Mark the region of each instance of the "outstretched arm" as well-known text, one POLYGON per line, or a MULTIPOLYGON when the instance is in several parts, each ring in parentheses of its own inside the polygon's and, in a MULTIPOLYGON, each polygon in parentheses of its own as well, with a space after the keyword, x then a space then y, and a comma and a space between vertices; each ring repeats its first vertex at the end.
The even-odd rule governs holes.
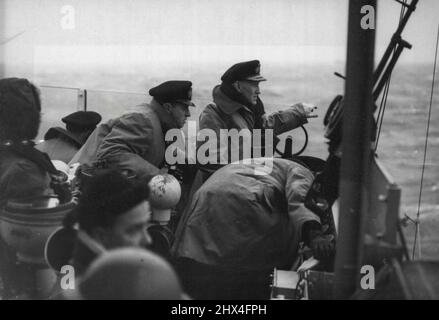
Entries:
POLYGON ((291 106, 286 109, 279 111, 273 113, 269 115, 262 115, 263 123, 263 128, 268 129, 273 129, 275 136, 291 130, 296 128, 308 122, 307 118, 313 118, 318 116, 313 114, 313 112, 317 107, 311 104, 302 103, 298 103, 292 106, 291 106))

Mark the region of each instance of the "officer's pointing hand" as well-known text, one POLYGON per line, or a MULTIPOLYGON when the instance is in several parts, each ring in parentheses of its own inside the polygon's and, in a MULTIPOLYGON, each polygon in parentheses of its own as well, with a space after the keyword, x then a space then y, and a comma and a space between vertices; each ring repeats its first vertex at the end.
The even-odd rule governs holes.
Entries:
POLYGON ((302 105, 304 109, 306 116, 306 118, 317 118, 318 116, 317 114, 313 114, 314 110, 318 109, 316 108, 318 107, 313 104, 307 103, 302 103, 302 105))

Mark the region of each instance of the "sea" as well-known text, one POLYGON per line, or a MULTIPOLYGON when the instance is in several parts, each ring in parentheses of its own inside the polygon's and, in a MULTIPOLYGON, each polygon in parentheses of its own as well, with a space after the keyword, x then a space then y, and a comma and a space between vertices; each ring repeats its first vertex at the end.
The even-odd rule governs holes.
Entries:
MULTIPOLYGON (((403 230, 408 244, 408 250, 412 252, 416 225, 409 221, 420 217, 420 239, 415 252, 415 258, 432 259, 439 259, 439 125, 439 80, 436 81, 427 140, 428 118, 432 86, 433 64, 407 64, 397 65, 392 76, 377 152, 378 159, 382 162, 402 191, 400 210, 400 218, 409 217, 403 230)), ((148 68, 138 67, 125 72, 108 68, 85 68, 78 70, 66 70, 62 71, 49 68, 34 73, 32 79, 41 89, 43 115, 38 139, 42 139, 47 129, 53 126, 64 126, 59 119, 83 106, 78 106, 78 94, 87 94, 87 109, 99 112, 103 116, 104 121, 130 111, 132 107, 150 100, 148 89, 168 79, 169 67, 161 72, 155 68, 153 72, 149 72, 148 68)), ((267 113, 275 112, 299 102, 313 103, 317 105, 318 118, 310 119, 306 126, 309 136, 309 142, 304 154, 320 157, 325 159, 328 153, 325 141, 323 119, 329 105, 336 95, 344 93, 344 80, 335 76, 334 72, 344 73, 344 63, 320 64, 278 64, 264 65, 263 74, 269 80, 261 83, 261 97, 267 113)), ((212 99, 211 93, 214 86, 218 84, 223 70, 213 66, 194 66, 177 78, 174 71, 171 79, 187 79, 193 81, 193 99, 196 105, 192 111, 191 120, 197 120, 201 111, 212 99)), ((299 151, 304 141, 304 136, 302 130, 293 130, 291 134, 294 140, 293 149, 299 151)))

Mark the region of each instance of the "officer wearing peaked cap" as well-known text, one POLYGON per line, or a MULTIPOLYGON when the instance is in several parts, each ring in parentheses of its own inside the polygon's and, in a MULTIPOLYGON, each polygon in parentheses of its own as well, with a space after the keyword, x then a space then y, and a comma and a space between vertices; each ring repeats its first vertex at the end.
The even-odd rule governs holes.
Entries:
MULTIPOLYGON (((306 123, 308 118, 315 117, 312 113, 316 106, 299 103, 285 109, 266 116, 263 104, 259 97, 260 91, 259 83, 267 80, 260 74, 261 68, 261 63, 257 60, 238 63, 232 66, 225 72, 221 78, 222 83, 213 89, 213 102, 206 106, 200 116, 199 124, 200 130, 207 128, 215 131, 218 137, 220 136, 220 130, 225 129, 229 130, 233 128, 239 130, 248 129, 251 133, 253 129, 272 129, 275 137, 280 134, 298 127, 306 123)), ((244 154, 243 139, 239 144, 239 149, 234 150, 230 144, 228 149, 223 150, 219 148, 216 152, 217 162, 224 165, 224 160, 230 159, 227 154, 221 154, 225 151, 230 153, 236 152, 239 156, 239 160, 243 160, 244 154)), ((204 172, 208 175, 218 169, 221 165, 213 164, 209 164, 204 167, 204 172)), ((265 154, 257 154, 252 150, 253 156, 262 156, 265 154)), ((266 153, 267 157, 271 155, 271 150, 269 154, 266 153)), ((274 146, 274 141, 270 144, 274 146)))
POLYGON ((158 101, 162 103, 167 102, 179 102, 188 106, 195 106, 195 104, 191 101, 192 97, 192 83, 189 81, 167 81, 149 90, 149 94, 153 97, 158 101))
POLYGON ((100 125, 91 135, 85 144, 71 160, 70 164, 78 162, 82 165, 101 166, 114 168, 131 173, 139 177, 144 177, 157 174, 165 163, 165 150, 166 146, 165 139, 166 132, 171 129, 181 129, 190 115, 189 107, 194 105, 192 101, 192 83, 188 81, 172 80, 163 83, 149 90, 152 99, 150 103, 137 106, 136 111, 126 114, 100 125))
POLYGON ((101 120, 101 115, 93 111, 77 111, 62 118, 62 120, 66 125, 66 129, 59 127, 51 127, 46 133, 44 137, 45 141, 37 145, 36 148, 41 151, 47 153, 52 160, 59 160, 68 163, 82 146, 101 120))
POLYGON ((243 62, 235 64, 226 71, 221 78, 222 81, 229 83, 233 83, 239 80, 256 81, 254 82, 267 81, 264 77, 260 75, 260 62, 257 60, 253 60, 251 61, 243 62))
MULTIPOLYGON (((268 148, 274 147, 278 140, 276 136, 307 123, 307 119, 313 117, 312 112, 317 107, 300 103, 294 105, 286 109, 275 112, 269 115, 265 114, 264 106, 259 97, 260 93, 259 83, 267 79, 261 75, 261 65, 259 60, 252 60, 235 64, 225 71, 221 78, 221 84, 214 87, 213 92, 213 102, 207 105, 200 115, 199 120, 199 127, 200 131, 204 129, 214 130, 218 143, 213 148, 209 148, 209 159, 216 159, 216 163, 209 163, 200 165, 189 194, 189 200, 202 184, 217 170, 226 164, 238 160, 242 160, 249 153, 243 152, 251 145, 250 157, 272 156, 274 151, 268 148), (232 139, 229 139, 227 147, 221 146, 221 130, 229 130, 234 129, 240 131, 244 129, 249 130, 252 134, 254 129, 261 129, 262 137, 259 146, 255 140, 248 143, 248 139, 240 139, 238 144, 232 143, 232 139), (273 130, 273 141, 265 141, 264 134, 265 129, 273 130)), ((180 220, 184 221, 183 215, 180 220)), ((252 141, 254 136, 250 135, 252 141)))

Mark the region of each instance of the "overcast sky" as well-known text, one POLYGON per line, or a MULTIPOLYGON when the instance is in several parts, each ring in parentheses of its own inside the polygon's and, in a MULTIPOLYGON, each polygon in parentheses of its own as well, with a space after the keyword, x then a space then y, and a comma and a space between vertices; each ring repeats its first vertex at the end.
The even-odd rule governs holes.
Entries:
MULTIPOLYGON (((346 53, 348 0, 142 0, 1 0, 4 6, 4 24, 0 36, 1 41, 22 33, 2 46, 5 63, 13 65, 28 65, 30 60, 34 71, 46 65, 75 67, 92 65, 99 66, 111 65, 116 69, 122 69, 130 65, 169 66, 176 64, 192 67, 206 63, 216 63, 223 67, 233 62, 255 58, 272 63, 331 63, 345 60, 346 53), (74 9, 74 24, 65 24, 69 10, 66 5, 74 9)), ((421 0, 404 33, 404 38, 414 45, 414 49, 404 53, 401 62, 428 62, 433 60, 436 30, 439 22, 439 0, 421 0)), ((400 5, 392 0, 378 0, 378 35, 377 40, 378 56, 387 44, 396 27, 399 16, 400 5)))

